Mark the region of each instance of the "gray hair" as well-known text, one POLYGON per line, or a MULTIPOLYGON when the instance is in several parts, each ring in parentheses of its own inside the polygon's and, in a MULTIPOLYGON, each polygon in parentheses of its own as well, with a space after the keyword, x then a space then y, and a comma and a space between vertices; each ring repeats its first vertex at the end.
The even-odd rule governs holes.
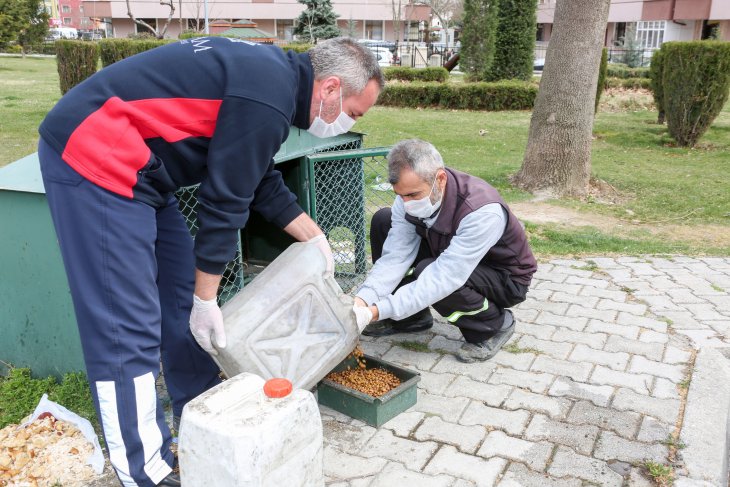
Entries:
POLYGON ((310 56, 316 81, 331 76, 337 76, 342 82, 344 94, 358 94, 362 92, 370 80, 376 80, 381 90, 385 84, 384 77, 373 52, 365 46, 347 37, 339 37, 318 42, 316 46, 308 51, 310 56))
POLYGON ((388 163, 389 182, 392 184, 398 184, 402 170, 406 168, 411 170, 418 176, 425 181, 433 184, 437 171, 444 168, 443 160, 440 154, 433 145, 420 139, 408 139, 399 142, 391 149, 387 157, 388 163))

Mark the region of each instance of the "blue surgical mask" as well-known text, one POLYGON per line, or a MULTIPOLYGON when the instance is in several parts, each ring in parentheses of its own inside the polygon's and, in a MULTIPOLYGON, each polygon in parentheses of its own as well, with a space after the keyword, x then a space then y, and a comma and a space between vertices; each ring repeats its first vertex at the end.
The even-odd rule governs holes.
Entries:
POLYGON ((336 119, 331 123, 325 122, 321 117, 323 103, 321 100, 319 115, 314 120, 311 125, 307 130, 308 132, 317 137, 322 138, 332 137, 338 135, 346 133, 352 128, 356 121, 346 114, 342 109, 342 90, 340 87, 340 113, 336 119))

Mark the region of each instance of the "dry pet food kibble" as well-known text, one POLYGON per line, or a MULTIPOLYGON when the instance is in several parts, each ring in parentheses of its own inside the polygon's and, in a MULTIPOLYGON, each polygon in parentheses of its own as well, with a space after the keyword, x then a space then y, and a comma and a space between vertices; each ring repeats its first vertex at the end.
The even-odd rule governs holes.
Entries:
POLYGON ((66 487, 86 485, 90 479, 94 477, 94 471, 86 462, 93 451, 93 446, 74 425, 56 419, 47 413, 21 429, 16 425, 9 425, 0 431, 0 487, 49 487, 60 484, 66 487))
POLYGON ((400 379, 390 372, 384 369, 377 368, 375 369, 361 369, 347 370, 340 372, 334 372, 328 375, 327 378, 342 385, 359 391, 374 397, 380 397, 400 385, 400 379))

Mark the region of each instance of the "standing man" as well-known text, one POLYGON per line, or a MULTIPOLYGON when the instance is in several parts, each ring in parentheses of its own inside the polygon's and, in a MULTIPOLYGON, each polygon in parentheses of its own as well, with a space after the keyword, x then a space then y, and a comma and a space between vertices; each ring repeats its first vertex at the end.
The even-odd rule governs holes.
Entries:
POLYGON ((358 293, 355 302, 370 313, 358 312, 359 319, 366 315, 380 321, 369 324, 362 333, 368 337, 429 330, 433 322, 429 305, 459 328, 466 342, 455 356, 462 362, 485 361, 494 356, 514 332, 515 320, 509 308, 525 300, 531 278, 537 267, 523 228, 496 190, 483 180, 446 167, 434 146, 422 140, 410 139, 396 144, 388 155, 389 179, 397 196, 392 207, 379 210, 373 217, 371 227, 371 243, 374 266, 358 293))
POLYGON ((39 156, 44 183, 71 290, 92 394, 114 468, 124 486, 179 485, 179 477, 172 473, 171 434, 156 396, 155 383, 161 358, 174 415, 179 417, 186 402, 217 383, 219 370, 208 354, 226 345, 216 294, 225 265, 234 257, 239 230, 245 226, 252 209, 300 241, 315 241, 328 260, 328 272, 332 272, 332 254, 326 239, 315 222, 304 213, 274 167, 273 158, 294 125, 322 138, 344 133, 374 104, 385 81, 374 57, 368 49, 344 37, 323 42, 305 54, 285 53, 278 48, 227 38, 199 38, 170 44, 115 63, 78 85, 59 101, 40 126, 39 156), (172 193, 179 188, 199 183, 198 230, 194 244, 172 193))

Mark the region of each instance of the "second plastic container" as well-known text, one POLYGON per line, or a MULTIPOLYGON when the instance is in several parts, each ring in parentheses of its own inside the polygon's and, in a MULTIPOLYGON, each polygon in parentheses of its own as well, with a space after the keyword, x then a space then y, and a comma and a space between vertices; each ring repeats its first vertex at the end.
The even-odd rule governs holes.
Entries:
POLYGON ((355 348, 360 332, 352 309, 353 299, 342 291, 333 276, 325 274, 326 260, 315 244, 295 243, 289 247, 234 297, 222 306, 227 342, 227 348, 218 350, 218 355, 213 357, 223 372, 230 377, 243 372, 250 372, 265 378, 282 377, 289 379, 296 388, 311 389, 355 348))
POLYGON ((316 401, 310 392, 288 388, 274 382, 282 379, 267 382, 252 374, 240 374, 207 391, 189 402, 183 410, 178 451, 182 484, 187 487, 319 487, 324 486, 323 469, 323 439, 321 419, 316 401))

